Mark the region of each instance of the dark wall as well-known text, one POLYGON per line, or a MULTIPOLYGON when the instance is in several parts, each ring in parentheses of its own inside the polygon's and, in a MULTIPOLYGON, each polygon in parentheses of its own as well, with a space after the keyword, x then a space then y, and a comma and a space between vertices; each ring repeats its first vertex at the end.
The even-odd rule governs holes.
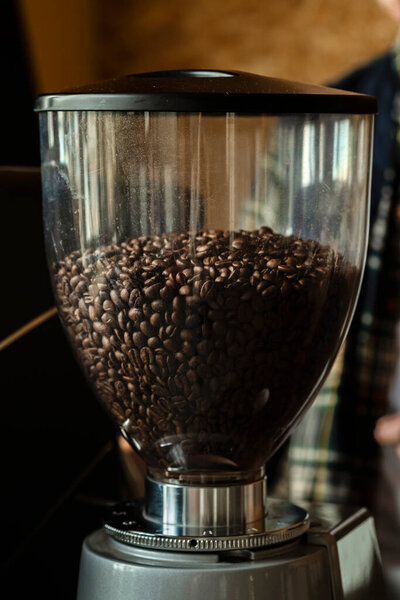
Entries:
POLYGON ((31 328, 22 335, 20 329, 48 311, 54 304, 44 249, 41 204, 38 127, 33 108, 33 96, 29 65, 14 1, 3 0, 0 20, 2 69, 0 171, 1 230, 0 241, 1 268, 0 321, 0 427, 2 543, 1 563, 2 581, 12 598, 37 597, 44 599, 70 600, 75 597, 81 545, 85 535, 101 525, 103 506, 119 499, 121 481, 118 458, 114 444, 114 431, 109 420, 94 397, 76 364, 56 315, 31 328))
POLYGON ((1 140, 0 149, 0 165, 39 165, 39 140, 36 116, 33 111, 33 102, 34 96, 29 57, 20 19, 17 2, 13 0, 3 0, 1 4, 0 35, 0 53, 2 65, 1 73, 2 81, 0 99, 1 140))

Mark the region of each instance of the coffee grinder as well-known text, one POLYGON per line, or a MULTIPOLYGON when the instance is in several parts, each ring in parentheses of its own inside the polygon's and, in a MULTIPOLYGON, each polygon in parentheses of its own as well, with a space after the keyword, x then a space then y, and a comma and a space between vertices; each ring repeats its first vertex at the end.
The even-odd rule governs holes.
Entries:
POLYGON ((40 118, 45 231, 49 265, 60 318, 77 359, 100 402, 111 415, 120 432, 147 464, 146 498, 123 503, 110 510, 102 529, 88 536, 83 544, 78 591, 78 600, 195 599, 364 599, 382 597, 379 554, 373 520, 367 511, 330 506, 299 506, 268 496, 264 465, 300 420, 322 386, 348 330, 357 298, 366 255, 372 134, 376 103, 373 97, 234 71, 182 70, 130 75, 61 93, 39 96, 36 105, 40 118))

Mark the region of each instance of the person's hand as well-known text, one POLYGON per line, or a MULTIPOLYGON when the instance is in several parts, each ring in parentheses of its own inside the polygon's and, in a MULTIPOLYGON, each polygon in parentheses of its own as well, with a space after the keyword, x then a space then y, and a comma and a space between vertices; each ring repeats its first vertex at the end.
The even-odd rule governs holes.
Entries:
POLYGON ((395 19, 395 21, 400 22, 400 1, 398 0, 378 0, 378 4, 379 4, 388 12, 391 17, 395 19))
POLYGON ((400 413, 383 416, 377 421, 374 432, 374 436, 376 440, 380 445, 385 446, 391 445, 395 447, 400 460, 400 413))

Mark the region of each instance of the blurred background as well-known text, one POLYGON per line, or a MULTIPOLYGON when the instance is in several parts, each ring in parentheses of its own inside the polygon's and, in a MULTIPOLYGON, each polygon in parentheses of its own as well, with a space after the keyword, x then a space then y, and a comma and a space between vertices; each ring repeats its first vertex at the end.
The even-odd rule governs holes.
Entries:
POLYGON ((181 0, 70 0, 3 0, 0 45, 3 57, 3 81, 14 93, 12 105, 4 94, 0 99, 3 144, 0 148, 0 165, 39 164, 36 116, 31 113, 35 94, 53 92, 123 74, 153 70, 184 68, 235 69, 311 83, 330 83, 361 64, 382 53, 392 45, 397 33, 397 21, 391 17, 384 5, 393 4, 392 0, 277 0, 231 0, 221 3, 210 0, 199 0, 195 3, 181 0))
POLYGON ((1 451, 5 523, 2 528, 5 567, 17 598, 40 593, 40 598, 74 598, 83 537, 101 523, 102 509, 123 496, 132 475, 125 470, 113 428, 80 373, 55 314, 44 249, 41 215, 40 165, 38 127, 33 108, 34 96, 132 72, 177 68, 236 69, 312 83, 329 83, 392 46, 398 26, 376 0, 226 0, 222 3, 211 0, 63 0, 2 0, 0 47, 3 62, 3 93, 0 97, 1 140, 0 149, 0 196, 2 203, 2 231, 0 249, 2 256, 2 283, 6 292, 0 296, 0 370, 3 387, 1 451))
POLYGON ((376 0, 258 0, 228 0, 224 2, 201 0, 190 2, 183 0, 70 0, 17 0, 19 8, 36 92, 49 92, 127 73, 172 68, 203 68, 244 70, 266 75, 316 83, 330 81, 386 49, 392 43, 397 26, 376 0))

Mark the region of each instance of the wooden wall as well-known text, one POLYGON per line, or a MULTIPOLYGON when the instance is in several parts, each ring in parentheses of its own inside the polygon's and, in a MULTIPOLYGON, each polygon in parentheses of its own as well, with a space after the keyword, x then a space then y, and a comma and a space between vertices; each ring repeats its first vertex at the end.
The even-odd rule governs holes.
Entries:
POLYGON ((38 91, 51 91, 125 73, 168 68, 197 67, 247 70, 257 73, 312 82, 327 82, 388 48, 396 35, 397 25, 379 5, 377 0, 200 0, 70 0, 18 0, 26 29, 38 91))

